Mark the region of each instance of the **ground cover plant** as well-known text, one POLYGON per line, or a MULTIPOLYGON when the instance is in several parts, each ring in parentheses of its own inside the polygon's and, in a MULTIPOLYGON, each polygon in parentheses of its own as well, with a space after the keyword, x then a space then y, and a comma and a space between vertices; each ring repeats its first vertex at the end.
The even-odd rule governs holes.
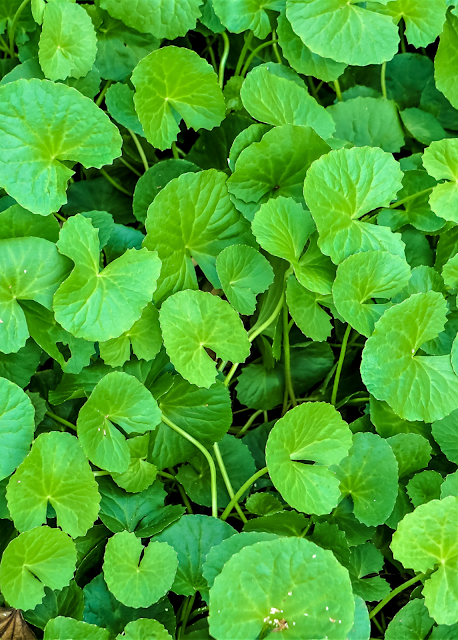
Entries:
POLYGON ((458 177, 458 7, 453 0, 95 0, 0 0, 0 606, 0 637, 17 640, 262 640, 267 637, 303 640, 441 640, 458 638, 458 177))

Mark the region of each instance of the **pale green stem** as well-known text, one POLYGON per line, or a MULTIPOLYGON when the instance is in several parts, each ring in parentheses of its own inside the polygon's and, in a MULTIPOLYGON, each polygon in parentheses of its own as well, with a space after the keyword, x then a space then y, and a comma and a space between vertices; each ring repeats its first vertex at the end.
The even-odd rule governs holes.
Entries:
POLYGON ((77 427, 68 421, 62 418, 56 414, 48 410, 45 415, 46 415, 54 420, 59 423, 75 431, 77 431, 77 427))
POLYGON ((407 588, 419 581, 422 580, 430 575, 431 571, 430 570, 426 572, 418 574, 418 575, 402 584, 389 593, 374 609, 370 612, 369 617, 371 619, 389 602, 397 595, 407 588))
POLYGON ((223 54, 220 61, 218 77, 219 86, 223 89, 224 83, 224 78, 225 68, 229 53, 230 49, 230 44, 229 37, 225 31, 221 33, 224 43, 223 54))
POLYGON ((424 195, 430 192, 435 187, 431 187, 418 192, 417 192, 406 197, 393 203, 388 207, 391 209, 396 208, 411 200, 415 199, 420 196, 424 195))
POLYGON ((251 43, 253 36, 253 32, 249 32, 249 33, 246 38, 242 49, 238 60, 234 75, 239 77, 244 61, 245 57, 251 43))
POLYGON ((222 372, 227 364, 228 361, 221 361, 220 365, 217 368, 218 372, 222 372))
POLYGON ((109 87, 110 87, 113 81, 108 79, 101 91, 96 100, 95 104, 100 107, 101 104, 109 87))
MULTIPOLYGON (((222 476, 228 493, 231 500, 234 496, 234 491, 223 460, 219 447, 218 443, 215 442, 213 446, 214 451, 216 459, 218 463, 220 470, 222 476)), ((243 513, 238 503, 236 503, 235 507, 242 521, 246 524, 247 519, 243 513)))
POLYGON ((221 516, 221 520, 225 521, 230 514, 234 506, 239 500, 248 488, 260 477, 268 472, 268 468, 264 467, 249 478, 235 494, 221 516))
POLYGON ((94 477, 100 477, 110 475, 110 472, 101 470, 99 470, 93 472, 94 477))
POLYGON ((348 340, 352 327, 348 324, 346 329, 342 343, 341 348, 339 359, 335 375, 333 387, 331 399, 331 404, 335 405, 336 401, 339 383, 342 369, 345 357, 346 349, 348 340))
POLYGON ((66 218, 61 215, 60 214, 56 212, 55 214, 54 212, 55 217, 61 221, 64 222, 66 222, 66 218))
POLYGON ((240 76, 244 77, 247 72, 250 65, 253 59, 258 53, 258 52, 271 45, 274 45, 279 40, 272 40, 267 42, 263 43, 253 50, 247 59, 242 70, 240 76))
POLYGON ((382 94, 383 98, 387 99, 386 79, 386 61, 382 63, 381 70, 381 86, 382 94))
POLYGON ((256 410, 250 417, 245 424, 240 430, 237 435, 237 437, 241 437, 246 433, 257 417, 263 413, 263 410, 256 410))
POLYGON ((342 101, 343 99, 339 81, 337 80, 334 81, 334 86, 337 97, 339 101, 342 101))
POLYGON ((145 153, 139 140, 137 136, 131 129, 127 129, 137 149, 145 169, 145 171, 148 171, 149 167, 147 159, 145 153))
POLYGON ((284 298, 284 292, 280 298, 273 312, 272 313, 263 324, 251 333, 248 334, 249 340, 251 342, 275 321, 281 310, 283 306, 284 298))
POLYGON ((293 388, 291 375, 290 352, 289 330, 288 321, 288 309, 285 301, 283 308, 283 345, 285 361, 285 385, 291 401, 293 407, 297 407, 297 403, 293 388))
POLYGON ((11 25, 9 29, 9 46, 11 58, 15 55, 14 46, 14 37, 16 29, 17 24, 22 13, 25 8, 30 2, 32 0, 23 0, 19 6, 13 18, 11 25))
POLYGON ((237 369, 239 363, 233 363, 233 364, 224 381, 224 385, 227 387, 229 384, 237 369))
POLYGON ((173 157, 175 159, 179 159, 179 155, 178 150, 176 144, 176 142, 172 142, 171 148, 173 157))
POLYGON ((128 162, 121 156, 119 159, 126 167, 139 177, 141 177, 142 174, 128 162))
POLYGON ((180 629, 178 637, 180 640, 185 637, 185 631, 189 616, 192 610, 193 605, 195 600, 196 594, 192 594, 194 595, 188 597, 187 601, 184 608, 183 608, 181 620, 182 623, 180 629))
POLYGON ((277 44, 278 40, 276 36, 276 31, 274 30, 272 36, 273 34, 272 44, 273 50, 278 63, 281 65, 283 64, 278 48, 277 44))
POLYGON ((121 192, 129 196, 133 195, 123 187, 116 182, 104 169, 100 169, 100 172, 111 185, 115 188, 121 192))

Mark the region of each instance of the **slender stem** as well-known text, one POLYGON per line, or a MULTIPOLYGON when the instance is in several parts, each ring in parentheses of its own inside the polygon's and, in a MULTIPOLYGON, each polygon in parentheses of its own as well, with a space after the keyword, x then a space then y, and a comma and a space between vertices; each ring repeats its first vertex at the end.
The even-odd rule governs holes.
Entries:
MULTIPOLYGON (((220 451, 218 443, 215 442, 213 446, 214 451, 216 459, 218 463, 220 470, 222 476, 228 493, 231 500, 234 496, 234 491, 228 474, 220 451)), ((238 503, 236 503, 235 507, 242 521, 246 524, 247 519, 243 513, 238 503)))
POLYGON ((389 602, 397 595, 404 590, 419 581, 422 580, 430 575, 431 571, 430 570, 426 572, 418 574, 418 575, 402 584, 393 590, 370 612, 369 617, 371 619, 389 602))
POLYGON ((237 435, 239 438, 243 436, 253 423, 257 417, 263 413, 263 410, 258 410, 252 414, 245 424, 240 430, 237 435))
POLYGON ((207 36, 206 40, 207 42, 207 46, 206 51, 207 49, 210 55, 211 63, 216 73, 217 69, 217 65, 215 56, 212 45, 212 44, 207 36))
POLYGON ((331 400, 331 404, 335 405, 336 401, 339 383, 342 369, 345 357, 346 349, 349 336, 352 328, 350 324, 348 324, 346 329, 342 343, 341 348, 339 359, 335 375, 332 393, 331 400))
POLYGON ((111 80, 107 80, 104 86, 98 96, 96 101, 96 105, 100 107, 101 103, 102 103, 106 93, 108 89, 111 85, 113 81, 111 80))
POLYGON ((293 407, 297 407, 297 403, 292 383, 291 373, 290 352, 289 329, 289 325, 288 321, 289 317, 286 301, 283 306, 283 345, 285 361, 285 384, 293 407))
POLYGON ((307 80, 309 87, 310 90, 313 96, 320 105, 321 103, 318 94, 317 89, 314 84, 313 79, 311 76, 307 76, 307 80))
POLYGON ((337 97, 339 101, 342 101, 343 99, 339 81, 337 80, 334 81, 334 86, 337 97))
POLYGON ((268 411, 266 410, 263 411, 264 423, 267 423, 268 421, 268 411))
POLYGON ((381 85, 382 95, 385 99, 387 98, 386 79, 386 61, 382 63, 381 70, 381 85))
POLYGON ((217 495, 216 474, 216 468, 212 457, 205 447, 193 437, 170 420, 164 415, 162 415, 162 421, 171 428, 197 447, 203 454, 207 460, 210 469, 211 483, 212 516, 216 518, 218 517, 217 495))
POLYGON ((55 217, 61 221, 64 222, 66 222, 66 218, 61 215, 60 214, 56 212, 55 214, 54 212, 55 217))
POLYGON ((227 387, 229 384, 237 369, 239 363, 233 363, 233 364, 224 381, 224 385, 227 387))
POLYGON ((253 36, 253 32, 250 31, 245 39, 245 41, 238 60, 234 75, 239 77, 244 61, 245 57, 251 43, 253 36))
POLYGON ((350 406, 356 405, 365 404, 370 401, 370 397, 365 397, 361 398, 353 398, 349 400, 346 402, 339 403, 336 408, 340 408, 341 406, 345 406, 352 405, 350 406))
POLYGON ((141 144, 137 136, 131 129, 127 129, 139 153, 141 159, 143 163, 146 172, 147 170, 148 172, 149 167, 147 159, 141 144))
POLYGON ((272 35, 273 35, 272 43, 273 51, 278 63, 281 65, 283 64, 278 48, 277 43, 278 41, 276 33, 276 30, 274 30, 272 35))
POLYGON ((264 467, 249 478, 235 494, 221 516, 221 520, 225 521, 230 514, 234 506, 249 487, 260 477, 268 472, 268 468, 264 467))
POLYGON ((22 13, 25 8, 30 2, 32 0, 23 0, 19 6, 14 16, 9 29, 9 44, 10 54, 13 58, 15 54, 14 47, 14 37, 16 29, 17 24, 22 13))
POLYGON ((417 192, 406 197, 393 203, 388 207, 391 209, 396 208, 409 201, 426 194, 430 192, 435 187, 431 187, 418 192, 417 192))
POLYGON ((180 640, 185 637, 185 631, 188 619, 195 601, 196 594, 192 594, 194 595, 188 597, 188 600, 182 612, 182 619, 181 617, 182 622, 179 633, 178 637, 180 640))
POLYGON ((173 157, 175 159, 179 159, 179 155, 178 150, 176 144, 176 142, 172 142, 171 148, 173 157))
POLYGON ((121 156, 119 159, 126 167, 139 177, 141 177, 142 174, 128 162, 121 156))
POLYGON ((219 86, 223 89, 224 81, 224 76, 225 68, 229 53, 230 49, 230 43, 229 38, 225 30, 222 34, 221 33, 224 43, 223 54, 220 61, 218 77, 219 86))
POLYGON ((183 488, 179 482, 177 481, 176 485, 185 506, 189 515, 193 515, 193 510, 190 502, 183 488))
POLYGON ((93 473, 94 477, 98 477, 110 475, 110 472, 101 470, 96 470, 98 471, 93 471, 93 473))
POLYGON ((240 74, 243 78, 247 72, 250 65, 253 59, 257 54, 258 52, 271 45, 274 45, 279 40, 271 40, 260 45, 252 51, 246 61, 240 74))
POLYGON ((46 411, 46 415, 54 420, 59 423, 75 431, 77 431, 77 427, 68 421, 62 418, 56 414, 50 411, 46 411))
POLYGON ((403 19, 401 19, 399 26, 400 34, 401 53, 406 53, 406 48, 405 33, 405 24, 403 19))
POLYGON ((133 195, 123 187, 116 182, 105 170, 101 168, 100 172, 111 185, 115 188, 121 192, 129 196, 133 195))
POLYGON ((219 372, 222 372, 227 364, 228 361, 224 361, 224 359, 217 368, 218 373, 219 372))
POLYGON ((172 474, 167 472, 162 471, 158 471, 157 474, 163 476, 168 479, 170 479, 174 481, 176 481, 176 479, 175 475, 172 474))
POLYGON ((284 292, 280 298, 274 310, 265 322, 256 329, 250 333, 249 331, 249 341, 253 342, 255 338, 259 335, 271 324, 275 321, 281 310, 283 306, 284 298, 284 292))

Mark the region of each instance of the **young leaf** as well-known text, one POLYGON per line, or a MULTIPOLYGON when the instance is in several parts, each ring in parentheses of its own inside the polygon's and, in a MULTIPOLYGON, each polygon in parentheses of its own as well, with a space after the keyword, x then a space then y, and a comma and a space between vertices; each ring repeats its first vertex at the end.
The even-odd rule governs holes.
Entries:
POLYGON ((132 81, 136 89, 134 104, 147 139, 152 145, 162 150, 169 148, 176 139, 179 131, 179 123, 182 117, 187 126, 196 129, 211 129, 219 125, 225 116, 225 102, 213 68, 195 52, 189 49, 167 46, 151 53, 140 61, 132 75, 132 81))
POLYGON ((407 637, 413 633, 419 637, 426 638, 434 623, 434 620, 429 615, 423 599, 419 598, 410 601, 396 613, 386 629, 385 640, 397 640, 402 637, 407 637))
POLYGON ((174 549, 166 543, 152 542, 145 548, 135 534, 126 531, 116 534, 108 541, 105 552, 103 568, 104 576, 109 589, 117 599, 125 605, 137 608, 150 606, 166 594, 171 587, 175 577, 178 564, 177 555, 174 549))
POLYGON ((402 18, 405 23, 405 35, 408 42, 416 48, 425 47, 434 41, 441 34, 445 20, 446 14, 446 4, 445 0, 392 0, 384 6, 377 5, 376 10, 380 13, 391 16, 397 25, 402 18))
POLYGON ((48 502, 54 508, 57 515, 57 524, 72 537, 83 536, 94 523, 98 516, 100 498, 91 468, 76 438, 68 433, 52 432, 42 434, 34 441, 31 451, 10 479, 7 490, 8 509, 18 531, 27 531, 46 522, 46 514, 48 502))
POLYGON ((74 579, 67 586, 60 590, 53 590, 45 586, 45 596, 41 603, 37 605, 34 609, 24 612, 24 616, 29 623, 43 630, 50 620, 59 616, 71 617, 82 621, 84 608, 84 597, 83 592, 74 579))
POLYGON ((400 433, 386 439, 391 447, 395 455, 398 465, 398 472, 399 478, 407 477, 413 473, 427 467, 431 457, 432 449, 427 439, 419 434, 411 433, 400 433))
POLYGON ((456 77, 454 71, 458 58, 457 48, 458 42, 458 19, 457 15, 449 11, 443 29, 434 62, 434 77, 437 88, 450 102, 455 109, 458 107, 458 89, 456 83, 456 77))
POLYGON ((68 617, 59 616, 49 621, 44 631, 44 640, 66 640, 71 637, 74 640, 109 640, 110 636, 108 630, 100 628, 94 625, 91 625, 86 622, 78 621, 68 617))
POLYGON ((159 422, 161 414, 156 402, 148 390, 134 377, 126 373, 114 372, 103 377, 97 385, 88 400, 79 412, 77 423, 78 437, 82 447, 89 460, 98 466, 109 471, 120 473, 127 471, 130 460, 130 451, 124 436, 113 424, 117 425, 128 434, 140 434, 154 429, 159 422))
POLYGON ((142 436, 128 439, 127 442, 130 452, 130 461, 128 469, 123 473, 119 474, 113 473, 112 476, 117 485, 126 491, 134 493, 141 492, 148 488, 152 484, 156 478, 157 472, 157 467, 147 461, 149 438, 149 433, 142 436))
POLYGON ((441 495, 441 487, 443 480, 441 474, 436 471, 431 470, 427 470, 416 474, 408 482, 406 489, 411 502, 416 507, 435 499, 439 499, 441 495))
POLYGON ((139 121, 134 105, 134 92, 127 84, 115 83, 109 87, 105 95, 105 101, 108 111, 115 121, 123 126, 130 129, 138 135, 144 136, 143 129, 139 121))
POLYGON ((457 422, 458 418, 458 410, 455 410, 440 420, 435 421, 432 425, 432 434, 445 456, 452 462, 458 463, 458 449, 456 437, 458 426, 457 422))
POLYGON ((446 321, 447 305, 441 293, 431 291, 413 295, 403 302, 386 311, 378 322, 372 335, 366 343, 362 356, 361 375, 366 387, 377 399, 386 401, 400 417, 409 420, 422 420, 428 422, 441 419, 458 407, 458 378, 453 371, 450 361, 450 356, 420 356, 414 355, 425 342, 434 338, 443 330, 446 321))
POLYGON ((99 272, 99 250, 98 233, 89 220, 78 214, 68 219, 62 228, 57 246, 60 252, 73 260, 75 265, 71 274, 55 293, 53 305, 56 319, 64 328, 75 336, 94 341, 103 341, 118 337, 130 328, 140 317, 143 309, 151 299, 155 290, 161 263, 156 254, 145 249, 138 251, 131 249, 99 272))
POLYGON ((250 353, 250 345, 247 334, 237 313, 230 305, 219 298, 203 291, 192 291, 188 290, 179 292, 170 297, 163 303, 160 313, 160 320, 165 346, 171 361, 182 376, 190 382, 199 386, 209 388, 215 381, 217 372, 213 361, 206 351, 207 348, 213 350, 219 358, 236 362, 244 362, 250 353))
POLYGON ((338 464, 347 454, 351 446, 351 433, 346 422, 342 420, 339 413, 329 404, 316 402, 303 404, 291 410, 276 423, 269 436, 266 447, 266 461, 272 481, 277 489, 290 506, 300 511, 319 515, 329 513, 337 504, 339 496, 338 480, 328 466, 338 464), (316 464, 302 464, 297 461, 312 461, 316 464))
POLYGON ((325 296, 310 291, 301 285, 294 276, 290 276, 287 281, 286 298, 289 310, 294 321, 302 332, 308 337, 315 341, 320 342, 325 341, 331 334, 332 330, 331 317, 324 311, 320 305, 329 306, 332 302, 332 296, 325 296))
POLYGON ((36 215, 18 205, 13 205, 0 213, 0 239, 5 239, 21 237, 36 237, 43 238, 51 242, 55 243, 58 239, 60 229, 58 221, 54 216, 42 217, 36 215))
POLYGON ((134 621, 129 622, 124 629, 123 633, 117 636, 117 640, 172 640, 172 636, 170 636, 165 627, 159 622, 157 620, 145 619, 140 618, 134 621))
POLYGON ((0 128, 1 170, 0 184, 19 204, 37 214, 47 215, 58 210, 66 201, 66 184, 74 172, 65 165, 64 161, 79 162, 87 168, 111 164, 121 153, 121 137, 117 128, 110 121, 107 115, 90 100, 74 89, 59 83, 33 79, 13 82, 0 87, 0 112, 3 124, 0 128), (46 118, 36 116, 38 112, 46 113, 46 118), (18 139, 23 142, 18 146, 18 139), (30 127, 30 121, 35 125, 30 127))
POLYGON ((8 477, 22 462, 28 454, 35 430, 34 415, 34 408, 29 398, 19 386, 4 378, 0 377, 0 447, 4 453, 0 460, 0 481, 8 477))
POLYGON ((428 173, 437 180, 444 179, 448 181, 435 186, 429 198, 429 203, 432 210, 439 216, 449 221, 458 222, 458 215, 456 211, 458 206, 458 138, 451 139, 434 142, 425 150, 423 157, 423 163, 428 173))
POLYGON ((236 33, 240 33, 248 30, 253 32, 256 38, 263 39, 272 31, 269 17, 268 10, 280 11, 284 8, 285 0, 232 0, 231 4, 223 0, 213 0, 214 11, 226 28, 231 32, 236 33))
POLYGON ((2 593, 11 606, 20 609, 31 609, 41 602, 45 594, 45 586, 55 589, 61 589, 69 583, 74 573, 76 561, 76 551, 74 543, 68 535, 59 529, 52 529, 45 526, 36 528, 21 534, 11 541, 3 553, 0 565, 0 586, 2 593))

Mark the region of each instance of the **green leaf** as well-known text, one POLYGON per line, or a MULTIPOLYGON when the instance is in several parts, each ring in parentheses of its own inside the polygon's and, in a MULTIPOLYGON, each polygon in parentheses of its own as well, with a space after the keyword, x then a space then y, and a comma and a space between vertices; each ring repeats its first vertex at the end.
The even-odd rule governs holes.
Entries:
POLYGON ((286 15, 296 33, 313 52, 321 56, 329 57, 338 62, 360 66, 382 63, 393 58, 398 49, 399 37, 397 29, 390 17, 381 15, 345 0, 287 0, 286 15))
POLYGON ((160 542, 166 542, 174 548, 178 556, 178 568, 176 577, 171 589, 175 594, 189 596, 198 591, 207 592, 207 582, 203 575, 203 565, 210 549, 237 532, 227 523, 209 516, 199 515, 187 515, 154 538, 160 542))
POLYGON ((290 23, 283 12, 282 12, 278 18, 277 36, 284 56, 295 71, 302 74, 315 77, 326 82, 337 80, 345 70, 346 65, 342 63, 336 62, 332 59, 327 57, 322 57, 314 53, 306 46, 293 30, 290 23))
POLYGON ((3 124, 0 128, 1 174, 0 184, 19 204, 37 214, 46 215, 58 210, 66 201, 66 185, 74 172, 65 165, 64 161, 79 162, 87 168, 94 167, 98 168, 110 163, 121 154, 121 136, 106 114, 89 99, 71 88, 59 83, 33 79, 13 82, 0 87, 0 112, 3 124), (37 109, 46 114, 46 118, 36 118, 37 109), (23 143, 18 146, 19 138, 23 143), (31 128, 29 122, 35 122, 31 128))
POLYGON ((248 497, 245 503, 246 508, 249 512, 260 516, 269 515, 283 511, 283 506, 279 499, 270 493, 254 493, 248 497))
POLYGON ((157 251, 162 263, 162 267, 155 299, 158 303, 163 301, 166 296, 182 289, 197 289, 197 278, 192 260, 194 259, 214 286, 219 288, 220 284, 215 267, 216 256, 226 247, 235 244, 254 244, 248 225, 231 203, 226 182, 227 176, 222 172, 212 169, 195 173, 187 173, 170 181, 167 185, 157 196, 149 207, 146 222, 147 236, 144 242, 146 248, 157 251))
POLYGON ((146 619, 138 619, 127 624, 123 633, 117 636, 117 640, 172 640, 172 638, 162 624, 156 620, 146 619))
POLYGON ((131 0, 101 0, 100 6, 108 11, 113 17, 123 21, 128 26, 146 33, 152 33, 155 37, 173 40, 179 37, 185 36, 188 31, 195 28, 197 19, 200 15, 200 6, 204 0, 175 0, 171 3, 164 0, 135 0, 132 4, 131 0))
POLYGON ((414 507, 418 507, 420 505, 435 499, 439 499, 441 495, 441 487, 443 480, 441 474, 436 471, 428 470, 415 474, 414 477, 407 483, 407 493, 414 507))
POLYGON ((448 99, 453 107, 458 108, 458 87, 456 83, 456 76, 454 72, 458 59, 457 47, 458 43, 458 17, 452 13, 448 12, 434 62, 435 81, 437 89, 448 99))
POLYGON ((128 469, 124 473, 118 474, 112 474, 113 479, 117 485, 126 491, 135 493, 140 492, 148 488, 155 480, 157 473, 157 469, 155 465, 149 463, 147 460, 149 440, 149 433, 142 436, 129 439, 127 442, 130 452, 130 461, 128 469))
POLYGON ((306 513, 324 514, 330 512, 337 504, 339 497, 338 480, 333 472, 329 469, 329 465, 338 464, 347 454, 351 446, 351 431, 332 405, 319 402, 302 404, 291 410, 276 423, 269 436, 266 447, 266 461, 273 484, 290 506, 306 513), (316 464, 300 464, 300 460, 316 464))
POLYGON ((327 110, 331 115, 336 126, 335 137, 349 142, 358 147, 368 146, 381 147, 385 152, 398 153, 404 144, 404 136, 396 105, 393 101, 381 98, 365 97, 357 97, 330 106, 327 110))
POLYGON ((323 638, 327 635, 335 640, 344 640, 353 624, 354 614, 354 602, 348 572, 337 561, 330 551, 324 550, 308 540, 292 537, 257 543, 244 548, 233 556, 225 565, 210 591, 210 633, 218 640, 229 638, 241 640, 258 637, 269 631, 286 630, 286 634, 299 638, 323 638), (229 588, 232 596, 229 602, 227 598, 229 588), (238 615, 234 617, 234 606, 238 615))
POLYGON ((123 126, 130 129, 138 135, 144 136, 143 129, 138 119, 134 105, 134 92, 127 84, 117 83, 109 87, 105 95, 105 101, 108 111, 115 121, 123 126))
POLYGON ((40 38, 38 52, 40 64, 46 77, 52 80, 64 80, 69 76, 80 78, 86 76, 91 69, 95 60, 97 51, 97 37, 90 17, 83 7, 69 2, 48 2, 44 10, 42 30, 40 38))
POLYGON ((19 386, 4 378, 0 377, 0 446, 4 454, 0 460, 0 479, 7 478, 22 462, 28 454, 33 438, 35 429, 34 416, 34 408, 29 398, 19 386))
POLYGON ((387 439, 387 441, 391 447, 395 455, 398 465, 398 469, 399 479, 410 475, 414 472, 418 471, 427 467, 431 456, 432 450, 428 440, 419 434, 411 433, 400 433, 387 439))
POLYGON ((403 302, 386 311, 378 322, 372 335, 366 343, 362 356, 361 373, 363 381, 370 393, 380 400, 385 400, 400 417, 407 420, 421 420, 429 422, 441 419, 458 407, 458 379, 453 370, 450 361, 450 356, 420 356, 414 355, 423 343, 436 337, 444 328, 447 310, 446 302, 440 293, 431 291, 413 295, 403 302))
POLYGON ((377 207, 387 207, 401 188, 402 173, 398 164, 391 155, 378 148, 365 147, 335 150, 315 161, 307 174, 304 185, 304 197, 314 219, 319 233, 318 245, 323 253, 330 256, 334 263, 338 264, 353 253, 370 250, 385 250, 404 258, 404 247, 399 235, 393 234, 390 229, 358 220, 377 207))
POLYGON ((443 279, 445 284, 449 287, 454 288, 458 285, 458 259, 457 254, 448 260, 448 261, 444 266, 442 272, 443 279))
POLYGON ((109 640, 109 633, 106 629, 102 629, 94 625, 91 625, 85 622, 75 620, 71 618, 60 616, 50 620, 46 626, 44 634, 44 640, 66 640, 71 637, 74 640, 109 640))
POLYGON ((440 124, 433 114, 427 112, 416 108, 406 109, 400 113, 401 118, 404 125, 411 135, 423 144, 428 145, 432 142, 440 140, 449 137, 447 133, 440 124))
POLYGON ((369 613, 366 605, 362 598, 356 595, 355 596, 355 609, 354 624, 348 635, 348 640, 370 640, 370 635, 371 625, 369 617, 369 613))
POLYGON ((447 475, 444 481, 441 486, 441 499, 450 496, 458 496, 458 473, 456 472, 447 475))
POLYGON ((109 589, 117 599, 125 605, 137 608, 150 606, 166 594, 171 587, 175 577, 178 564, 177 555, 174 549, 166 543, 152 542, 145 548, 135 534, 126 531, 116 534, 108 541, 105 552, 103 568, 104 576, 109 589))
POLYGON ((369 433, 355 433, 353 437, 353 444, 347 457, 333 470, 340 481, 340 490, 344 496, 350 495, 354 504, 354 514, 359 521, 368 526, 376 526, 384 523, 393 510, 397 498, 398 482, 398 466, 394 453, 387 441, 375 434, 369 433))
POLYGON ((432 575, 424 584, 423 593, 430 616, 439 624, 452 625, 458 621, 458 612, 456 590, 458 567, 455 550, 456 542, 456 519, 458 515, 458 497, 448 497, 442 500, 433 500, 416 508, 414 512, 406 515, 399 525, 393 536, 391 547, 394 557, 406 567, 423 572, 437 568, 432 575))
POLYGON ((61 589, 69 583, 74 573, 76 560, 76 550, 73 542, 70 537, 59 529, 52 529, 45 526, 36 528, 24 533, 13 539, 3 553, 0 565, 0 587, 4 597, 12 607, 23 609, 31 609, 41 602, 45 594, 45 586, 55 589, 61 589))
POLYGON ((115 424, 128 434, 139 434, 153 430, 160 421, 161 417, 160 409, 149 391, 135 378, 126 373, 114 372, 103 377, 97 385, 89 399, 79 412, 77 423, 78 438, 85 453, 91 462, 104 469, 118 473, 123 473, 128 470, 130 459, 130 450, 124 435, 114 426, 115 424))
POLYGON ((272 30, 269 18, 268 10, 281 11, 285 5, 285 0, 234 0, 229 4, 224 0, 213 0, 213 6, 215 12, 225 27, 232 33, 240 33, 244 31, 253 31, 254 35, 261 40, 265 38, 272 30))
POLYGON ((176 139, 179 131, 179 123, 182 117, 187 126, 196 129, 211 129, 220 124, 225 116, 225 101, 221 90, 218 85, 216 75, 211 65, 192 50, 171 46, 167 46, 151 53, 140 61, 132 75, 132 81, 136 89, 134 100, 135 107, 147 139, 152 145, 162 150, 169 148, 176 139))
POLYGON ((250 246, 234 245, 223 250, 219 255, 216 261, 216 268, 224 293, 231 304, 241 315, 252 315, 256 307, 256 296, 267 290, 274 280, 274 274, 271 266, 265 257, 250 246))
POLYGON ((409 43, 417 48, 425 47, 434 41, 441 34, 445 20, 446 12, 446 0, 394 0, 381 7, 377 5, 376 10, 381 13, 392 17, 396 25, 403 18, 405 25, 405 35, 409 43))
POLYGON ((216 370, 215 363, 205 350, 212 349, 221 360, 229 360, 233 362, 244 362, 250 353, 250 345, 247 334, 237 313, 228 303, 206 292, 186 290, 176 293, 163 303, 160 313, 160 321, 166 350, 177 371, 192 384, 208 388, 213 384, 216 378, 216 370))
POLYGON ((242 371, 238 377, 237 386, 237 398, 240 403, 248 407, 267 411, 272 409, 283 402, 284 390, 284 373, 279 366, 268 370, 263 364, 248 364, 242 371))
POLYGON ((424 603, 423 599, 418 598, 410 601, 396 613, 386 629, 385 640, 397 640, 402 637, 406 640, 418 638, 426 638, 434 623, 434 621, 429 615, 424 603))
POLYGON ((332 297, 323 295, 309 291, 298 282, 295 277, 291 276, 287 280, 286 299, 290 313, 294 321, 302 332, 305 335, 315 341, 321 342, 326 340, 331 334, 332 330, 331 317, 321 308, 320 304, 327 306, 332 303, 332 297))
POLYGON ((24 347, 20 349, 17 353, 6 354, 0 353, 0 377, 6 378, 20 387, 24 388, 30 383, 30 379, 37 369, 41 355, 41 350, 33 340, 29 339, 24 347))
POLYGON ((87 460, 76 438, 68 433, 51 432, 41 434, 34 442, 30 452, 11 478, 7 490, 8 508, 18 531, 27 531, 46 522, 46 513, 48 502, 56 510, 58 526, 73 537, 85 535, 97 518, 100 500, 94 476, 87 460))
POLYGON ((436 441, 439 445, 442 451, 450 461, 458 463, 458 449, 456 436, 458 432, 458 410, 455 410, 441 420, 435 421, 432 425, 432 433, 436 441))
POLYGON ((391 304, 374 304, 373 298, 389 299, 402 290, 408 284, 411 272, 409 266, 405 260, 388 252, 376 251, 369 251, 354 254, 345 259, 339 266, 332 290, 334 302, 339 313, 356 331, 368 337, 372 334, 375 324, 391 304))
POLYGON ((82 590, 73 579, 69 585, 60 590, 54 591, 45 586, 45 596, 42 602, 32 610, 24 612, 24 617, 28 623, 43 629, 51 619, 61 616, 82 620, 84 607, 84 598, 82 590))
POLYGON ((5 239, 30 236, 42 238, 55 243, 58 239, 60 229, 58 221, 54 216, 40 217, 34 214, 18 205, 13 205, 0 213, 0 239, 5 239))
POLYGON ((78 214, 67 220, 61 230, 57 245, 60 252, 73 260, 75 265, 71 274, 54 295, 54 310, 56 319, 64 328, 75 336, 94 341, 103 341, 117 337, 129 329, 140 318, 142 311, 153 296, 160 270, 160 261, 155 253, 142 248, 139 252, 133 248, 99 272, 99 252, 98 233, 87 218, 78 214))
POLYGON ((457 184, 458 176, 458 139, 450 139, 433 142, 425 151, 423 157, 423 163, 428 173, 437 180, 444 179, 448 181, 435 186, 429 198, 429 203, 432 210, 439 216, 449 221, 458 222, 458 217, 456 211, 458 204, 458 188, 457 184))

